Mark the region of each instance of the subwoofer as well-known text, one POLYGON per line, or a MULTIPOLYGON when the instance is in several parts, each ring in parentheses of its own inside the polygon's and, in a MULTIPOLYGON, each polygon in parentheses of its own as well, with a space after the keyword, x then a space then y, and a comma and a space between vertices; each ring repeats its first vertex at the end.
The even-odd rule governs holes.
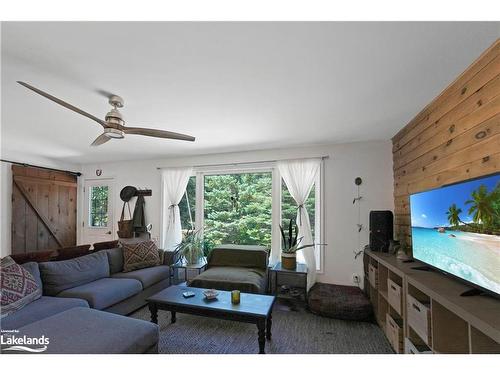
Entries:
POLYGON ((389 244, 393 237, 393 213, 390 211, 370 211, 369 218, 369 227, 370 231, 369 238, 369 246, 372 251, 376 251, 387 252, 389 248, 389 244))

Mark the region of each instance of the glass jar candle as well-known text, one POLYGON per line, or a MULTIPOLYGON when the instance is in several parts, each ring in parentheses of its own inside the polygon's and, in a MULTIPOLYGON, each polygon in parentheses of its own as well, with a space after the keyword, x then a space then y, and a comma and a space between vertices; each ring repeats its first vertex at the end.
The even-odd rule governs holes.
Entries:
POLYGON ((232 304, 239 304, 240 302, 240 291, 238 290, 233 290, 231 293, 231 300, 232 304))

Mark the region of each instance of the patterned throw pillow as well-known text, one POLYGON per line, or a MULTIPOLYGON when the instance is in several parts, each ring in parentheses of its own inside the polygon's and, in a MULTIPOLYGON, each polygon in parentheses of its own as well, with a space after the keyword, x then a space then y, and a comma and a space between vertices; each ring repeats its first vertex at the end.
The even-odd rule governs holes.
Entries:
POLYGON ((156 245, 153 241, 147 241, 134 244, 123 244, 123 255, 124 263, 123 272, 129 272, 135 270, 149 267, 159 265, 160 263, 159 251, 156 245))
POLYGON ((23 267, 19 265, 9 256, 1 259, 0 283, 1 285, 1 316, 2 318, 20 309, 31 302, 41 297, 42 292, 32 275, 23 267))

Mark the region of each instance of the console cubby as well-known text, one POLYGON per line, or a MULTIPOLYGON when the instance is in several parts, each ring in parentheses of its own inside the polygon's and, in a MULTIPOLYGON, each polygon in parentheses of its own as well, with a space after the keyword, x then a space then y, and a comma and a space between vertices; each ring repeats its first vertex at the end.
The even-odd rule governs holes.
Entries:
POLYGON ((436 301, 432 301, 431 311, 433 332, 432 339, 432 346, 434 351, 440 353, 445 353, 460 354, 469 353, 469 347, 468 324, 465 320, 456 315, 436 301))
POLYGON ((414 338, 406 337, 404 339, 404 353, 407 354, 433 354, 432 350, 424 343, 418 338, 414 338))
POLYGON ((389 311, 389 306, 387 301, 379 292, 378 298, 377 319, 377 321, 385 333, 386 323, 386 316, 389 311))
POLYGON ((376 319, 396 352, 420 354, 435 353, 451 354, 456 353, 500 353, 500 301, 491 297, 485 296, 462 297, 461 294, 469 288, 465 285, 438 272, 426 271, 418 261, 407 263, 397 260, 395 256, 385 253, 373 252, 365 251, 364 266, 365 275, 370 281, 366 290, 372 303, 376 319))
POLYGON ((370 284, 373 288, 378 289, 378 264, 373 264, 373 262, 371 262, 368 266, 368 279, 370 284))
POLYGON ((390 274, 387 281, 388 301, 391 307, 399 316, 403 316, 403 290, 401 281, 394 280, 394 277, 390 274))
POLYGON ((412 328, 415 333, 418 334, 425 344, 432 345, 431 322, 431 315, 430 302, 421 301, 414 297, 410 293, 407 296, 407 322, 408 326, 412 328))
POLYGON ((470 353, 475 354, 500 354, 500 343, 495 342, 494 340, 483 333, 474 327, 469 325, 470 341, 470 353))
POLYGON ((378 273, 377 278, 378 288, 379 294, 380 292, 388 303, 387 286, 388 275, 389 273, 388 268, 382 265, 383 264, 378 264, 377 271, 378 273))
POLYGON ((404 343, 403 324, 403 320, 390 312, 386 314, 386 335, 391 345, 396 353, 404 353, 404 343))
POLYGON ((372 303, 375 317, 379 316, 378 315, 378 291, 373 286, 369 285, 369 290, 370 290, 369 294, 370 302, 372 303))

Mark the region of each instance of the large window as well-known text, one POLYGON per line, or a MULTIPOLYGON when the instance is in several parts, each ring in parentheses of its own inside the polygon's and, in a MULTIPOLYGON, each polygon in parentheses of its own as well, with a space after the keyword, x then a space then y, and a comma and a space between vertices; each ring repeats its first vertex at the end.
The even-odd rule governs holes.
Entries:
POLYGON ((204 240, 209 248, 221 244, 235 244, 271 246, 272 224, 271 212, 272 206, 272 174, 268 173, 239 173, 204 176, 204 240))
MULTIPOLYGON (((231 168, 214 171, 198 170, 189 180, 186 191, 179 205, 183 231, 193 228, 200 231, 204 239, 206 252, 218 244, 235 244, 262 245, 270 248, 280 246, 281 242, 278 226, 280 222, 287 227, 290 219, 296 219, 297 207, 286 186, 274 166, 270 164, 260 169, 242 167, 237 169, 231 168), (279 178, 278 185, 274 187, 273 178, 279 178)), ((306 202, 306 206, 309 216, 314 240, 317 244, 321 243, 320 208, 320 178, 319 175, 306 202)), ((319 245, 315 250, 318 269, 321 269, 321 250, 319 245)), ((303 262, 303 257, 299 251, 298 260, 303 262)))

